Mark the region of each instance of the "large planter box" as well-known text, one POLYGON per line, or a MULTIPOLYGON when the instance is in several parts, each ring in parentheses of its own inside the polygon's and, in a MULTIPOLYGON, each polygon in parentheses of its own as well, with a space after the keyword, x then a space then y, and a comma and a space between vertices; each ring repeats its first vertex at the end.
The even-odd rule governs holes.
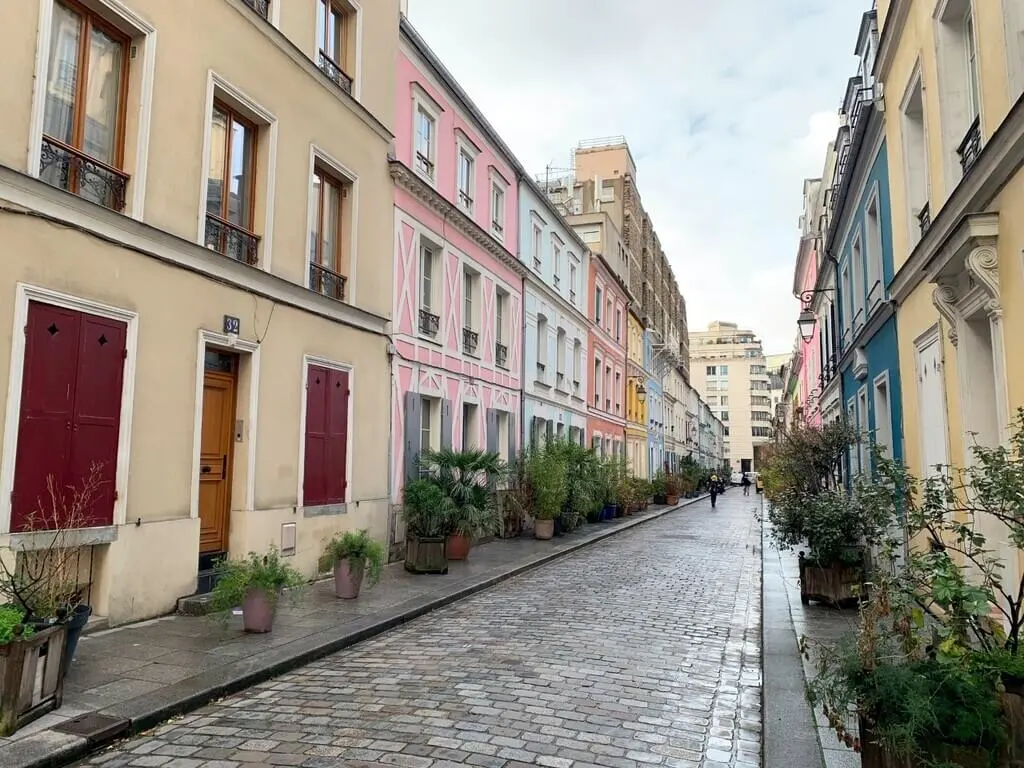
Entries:
POLYGON ((446 549, 446 538, 420 538, 410 535, 407 540, 407 549, 404 567, 409 572, 420 574, 448 574, 448 563, 446 549))
POLYGON ((64 657, 67 638, 67 625, 60 624, 38 631, 27 639, 14 641, 5 645, 0 645, 0 737, 10 736, 20 728, 45 714, 60 707, 62 700, 64 676, 64 657))
POLYGON ((863 566, 854 566, 838 563, 824 566, 808 559, 800 551, 799 556, 799 566, 801 601, 805 606, 812 600, 821 603, 838 606, 857 602, 860 595, 864 595, 864 576, 865 570, 863 566))
MULTIPOLYGON (((941 762, 965 768, 1014 768, 1020 764, 1016 761, 1011 762, 1006 756, 1000 755, 993 761, 991 753, 986 749, 940 745, 936 745, 932 757, 941 762)), ((917 760, 899 758, 877 744, 866 721, 862 716, 860 720, 861 756, 861 768, 927 768, 917 760)))

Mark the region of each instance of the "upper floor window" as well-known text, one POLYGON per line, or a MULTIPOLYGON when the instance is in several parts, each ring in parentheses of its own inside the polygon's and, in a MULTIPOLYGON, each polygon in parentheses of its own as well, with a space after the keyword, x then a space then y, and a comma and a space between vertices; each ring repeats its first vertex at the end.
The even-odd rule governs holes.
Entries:
POLYGON ((500 178, 492 177, 491 182, 491 202, 490 206, 491 212, 491 230, 493 235, 500 241, 504 241, 505 213, 505 194, 507 185, 500 178))
POLYGON ((601 326, 603 301, 602 298, 602 288, 598 285, 595 289, 595 321, 598 326, 601 326))
POLYGON ((616 309, 615 318, 615 338, 617 342, 621 342, 622 328, 622 316, 621 309, 616 309))
POLYGON ((874 194, 866 206, 865 219, 866 241, 865 239, 868 285, 867 309, 869 313, 884 297, 883 274, 883 262, 881 221, 878 196, 874 194))
POLYGON ((57 2, 54 4, 44 108, 42 146, 40 157, 40 178, 50 184, 117 211, 125 208, 128 175, 122 172, 128 76, 128 37, 86 9, 57 2))
POLYGON ((706 376, 713 376, 717 375, 717 370, 716 366, 706 366, 706 376))
POLYGON ((414 164, 415 170, 432 182, 435 178, 436 148, 437 143, 436 126, 436 118, 422 105, 418 105, 416 113, 415 152, 414 164))
POLYGON ((250 264, 257 264, 259 238, 253 233, 254 225, 257 126, 224 103, 215 100, 211 121, 211 141, 207 191, 205 245, 231 258, 250 264))
POLYGON ((439 250, 421 238, 420 249, 420 269, 419 332, 432 338, 437 336, 439 330, 440 306, 439 294, 442 274, 442 263, 439 250))
POLYGON ((495 291, 495 363, 499 367, 508 369, 508 349, 507 340, 510 333, 506 326, 509 321, 508 314, 508 304, 509 298, 507 293, 500 288, 495 291))
POLYGON ((566 370, 567 336, 564 329, 559 328, 557 332, 556 347, 556 366, 557 382, 560 386, 564 382, 566 370))
POLYGON ((343 4, 338 0, 318 0, 317 22, 318 63, 323 72, 347 93, 352 91, 352 79, 351 74, 354 70, 355 58, 354 54, 355 24, 355 14, 351 8, 343 4))
POLYGON ((553 285, 556 289, 559 287, 561 278, 562 247, 562 243, 557 236, 552 235, 552 249, 553 271, 553 285))
POLYGON ((460 145, 458 155, 457 179, 458 193, 458 206, 471 215, 473 211, 474 195, 475 191, 474 176, 475 158, 468 148, 460 145))
POLYGON ((348 228, 347 218, 350 214, 347 204, 351 184, 342 181, 319 167, 315 167, 312 178, 313 192, 313 209, 311 214, 309 287, 313 290, 339 300, 345 299, 345 287, 348 270, 348 257, 345 234, 348 228))
POLYGON ((548 360, 548 326, 547 319, 542 315, 538 315, 537 319, 536 336, 536 351, 537 379, 542 381, 546 378, 544 374, 548 360))
POLYGON ((581 382, 582 370, 582 344, 579 338, 574 340, 573 353, 573 374, 574 388, 578 388, 581 382))
POLYGON ((480 302, 478 297, 480 278, 478 273, 466 268, 463 274, 463 347, 466 354, 477 355, 479 340, 479 316, 480 302))
POLYGON ((533 269, 540 273, 542 266, 542 229, 538 224, 534 223, 532 229, 531 251, 532 257, 533 269))
POLYGON ((577 269, 575 263, 570 263, 569 270, 569 288, 570 302, 575 304, 577 295, 577 269))

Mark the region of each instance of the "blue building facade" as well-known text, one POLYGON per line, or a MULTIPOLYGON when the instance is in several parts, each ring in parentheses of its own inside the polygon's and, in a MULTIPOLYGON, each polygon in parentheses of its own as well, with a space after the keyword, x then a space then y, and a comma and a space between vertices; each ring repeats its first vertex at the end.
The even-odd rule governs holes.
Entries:
POLYGON ((644 367, 649 372, 646 387, 647 391, 648 431, 648 464, 649 476, 653 478, 659 470, 664 470, 665 454, 665 400, 663 383, 656 371, 659 367, 656 362, 653 339, 650 330, 644 330, 644 367))
POLYGON ((531 179, 523 178, 519 185, 519 258, 528 270, 524 283, 523 410, 524 445, 538 445, 553 438, 567 439, 584 446, 586 438, 589 359, 586 309, 589 250, 531 179))
POLYGON ((872 443, 876 443, 890 458, 903 458, 902 434, 902 406, 895 313, 888 290, 894 275, 888 161, 883 116, 875 107, 872 73, 877 30, 874 11, 865 15, 860 37, 861 72, 849 82, 844 108, 847 118, 837 141, 837 166, 832 199, 834 208, 829 227, 828 250, 836 272, 836 303, 838 307, 838 369, 841 380, 842 401, 847 420, 866 437, 847 454, 847 478, 870 469, 872 443))

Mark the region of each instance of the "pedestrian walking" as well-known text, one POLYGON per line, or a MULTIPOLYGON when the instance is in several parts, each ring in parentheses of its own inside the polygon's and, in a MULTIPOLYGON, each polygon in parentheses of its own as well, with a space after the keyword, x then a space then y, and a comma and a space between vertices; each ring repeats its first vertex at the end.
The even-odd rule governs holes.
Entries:
POLYGON ((751 484, 750 478, 748 473, 744 473, 742 479, 741 483, 743 487, 744 496, 749 496, 749 492, 751 484))
POLYGON ((711 475, 710 489, 711 507, 715 509, 716 501, 719 491, 719 477, 715 474, 711 475))

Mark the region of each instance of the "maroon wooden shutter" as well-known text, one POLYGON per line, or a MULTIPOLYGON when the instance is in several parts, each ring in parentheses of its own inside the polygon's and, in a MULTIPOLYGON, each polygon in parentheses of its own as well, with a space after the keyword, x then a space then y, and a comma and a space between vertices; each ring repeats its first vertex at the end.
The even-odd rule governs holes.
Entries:
POLYGON ((329 388, 330 373, 327 368, 309 365, 307 377, 307 392, 303 481, 303 503, 307 506, 323 505, 328 497, 326 468, 327 464, 327 392, 329 388))
POLYGON ((327 480, 327 489, 328 503, 340 503, 345 501, 347 486, 347 455, 349 396, 349 375, 346 371, 331 370, 330 375, 330 383, 328 397, 327 449, 325 469, 327 480))
POLYGON ((83 526, 112 525, 114 504, 116 499, 116 475, 127 330, 126 323, 86 314, 81 319, 77 367, 77 382, 74 392, 72 436, 68 476, 69 484, 79 491, 96 467, 101 484, 90 509, 84 511, 83 526))
POLYGON ((76 367, 81 317, 77 312, 30 301, 26 329, 26 343, 12 502, 11 530, 16 532, 53 526, 53 508, 46 479, 51 475, 58 494, 64 491, 71 444, 76 367))

